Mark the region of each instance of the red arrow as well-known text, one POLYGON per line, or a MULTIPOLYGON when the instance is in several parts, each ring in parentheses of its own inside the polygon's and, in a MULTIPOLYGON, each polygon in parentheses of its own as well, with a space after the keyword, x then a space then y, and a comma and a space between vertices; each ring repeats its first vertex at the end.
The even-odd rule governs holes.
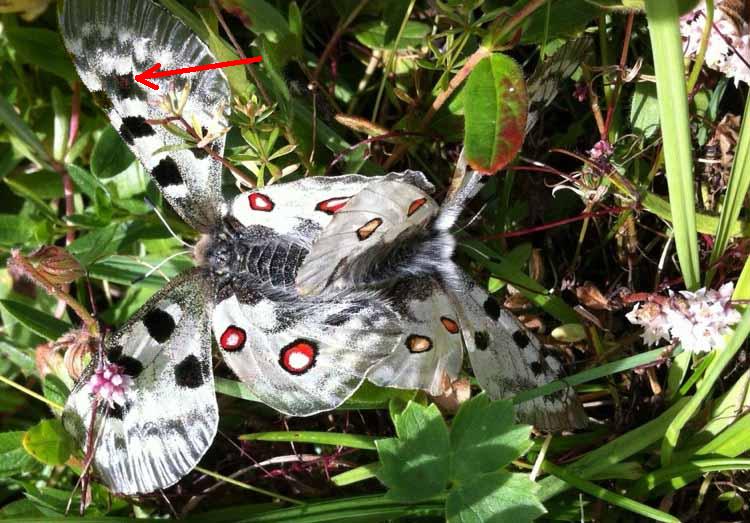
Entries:
POLYGON ((155 83, 149 81, 148 79, 165 77, 201 71, 224 68, 233 66, 260 62, 262 59, 261 55, 247 58, 216 63, 164 71, 159 71, 161 64, 157 63, 150 68, 143 72, 135 75, 135 80, 152 89, 159 90, 159 86, 155 83))

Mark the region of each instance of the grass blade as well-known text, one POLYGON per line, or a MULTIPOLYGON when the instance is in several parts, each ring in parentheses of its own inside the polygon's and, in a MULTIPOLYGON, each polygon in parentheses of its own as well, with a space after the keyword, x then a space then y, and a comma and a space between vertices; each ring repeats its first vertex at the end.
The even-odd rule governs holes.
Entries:
POLYGON ((716 271, 718 261, 724 253, 731 238, 731 230, 741 211, 745 197, 750 187, 750 97, 748 97, 741 123, 740 135, 735 151, 735 156, 732 167, 729 181, 723 203, 715 236, 715 242, 710 256, 705 285, 709 285, 716 271))
POLYGON ((310 431, 298 431, 292 432, 281 431, 277 432, 268 432, 247 434, 239 436, 239 440, 248 441, 293 442, 339 446, 367 450, 377 450, 375 444, 375 437, 363 435, 339 433, 310 431))
POLYGON ((646 0, 646 10, 654 60, 666 172, 676 248, 681 270, 686 288, 693 290, 700 286, 700 272, 695 218, 693 181, 692 148, 689 130, 688 105, 681 38, 679 30, 679 12, 677 0, 646 0))

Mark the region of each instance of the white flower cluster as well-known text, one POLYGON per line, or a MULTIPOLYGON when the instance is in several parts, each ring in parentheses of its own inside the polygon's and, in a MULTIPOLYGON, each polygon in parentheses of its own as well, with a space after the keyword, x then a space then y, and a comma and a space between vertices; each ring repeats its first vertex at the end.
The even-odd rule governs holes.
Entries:
POLYGON ((741 314, 732 306, 731 301, 734 286, 732 282, 724 284, 719 290, 701 289, 695 292, 681 291, 677 294, 670 292, 670 296, 637 305, 626 316, 629 321, 644 328, 642 338, 647 345, 656 345, 662 338, 668 342, 679 340, 685 350, 696 353, 707 352, 715 348, 722 348, 724 344, 724 336, 730 332, 730 327, 741 320, 741 314))
MULTIPOLYGON (((705 65, 710 68, 723 73, 729 78, 733 78, 736 84, 740 81, 750 84, 750 25, 739 17, 731 17, 721 8, 725 0, 715 0, 714 5, 714 19, 705 56, 705 65)), ((706 7, 705 2, 701 1, 694 10, 681 17, 680 26, 686 56, 693 58, 697 55, 700 45, 703 31, 706 21, 706 7)))

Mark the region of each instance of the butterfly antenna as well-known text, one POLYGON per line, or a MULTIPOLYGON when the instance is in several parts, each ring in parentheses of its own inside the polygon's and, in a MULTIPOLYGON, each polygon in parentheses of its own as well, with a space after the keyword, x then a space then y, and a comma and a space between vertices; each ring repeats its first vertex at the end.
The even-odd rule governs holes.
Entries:
MULTIPOLYGON (((148 272, 141 276, 131 281, 131 285, 139 283, 149 277, 170 261, 175 258, 182 255, 188 255, 192 253, 192 248, 191 250, 183 251, 178 252, 169 256, 151 268, 148 272)), ((167 281, 169 281, 168 277, 164 276, 167 281)))
POLYGON ((463 231, 467 228, 471 226, 481 215, 487 207, 489 203, 484 203, 480 209, 472 216, 470 220, 458 229, 452 232, 453 234, 457 234, 463 231))
POLYGON ((147 196, 143 198, 146 203, 157 216, 173 238, 174 238, 178 241, 184 246, 188 248, 192 251, 194 246, 185 241, 175 233, 153 201, 147 196))

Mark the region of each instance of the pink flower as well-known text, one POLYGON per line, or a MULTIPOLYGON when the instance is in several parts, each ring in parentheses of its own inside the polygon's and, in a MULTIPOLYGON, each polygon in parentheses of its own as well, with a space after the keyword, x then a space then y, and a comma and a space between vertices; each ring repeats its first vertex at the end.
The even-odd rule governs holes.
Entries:
POLYGON ((126 399, 126 395, 132 385, 132 378, 124 373, 124 368, 112 363, 106 363, 95 371, 88 383, 88 387, 89 393, 97 396, 106 402, 111 409, 115 404, 124 405, 126 399))
POLYGON ((589 152, 590 158, 593 160, 607 159, 611 156, 613 152, 613 148, 611 144, 606 140, 599 140, 593 147, 589 152))

